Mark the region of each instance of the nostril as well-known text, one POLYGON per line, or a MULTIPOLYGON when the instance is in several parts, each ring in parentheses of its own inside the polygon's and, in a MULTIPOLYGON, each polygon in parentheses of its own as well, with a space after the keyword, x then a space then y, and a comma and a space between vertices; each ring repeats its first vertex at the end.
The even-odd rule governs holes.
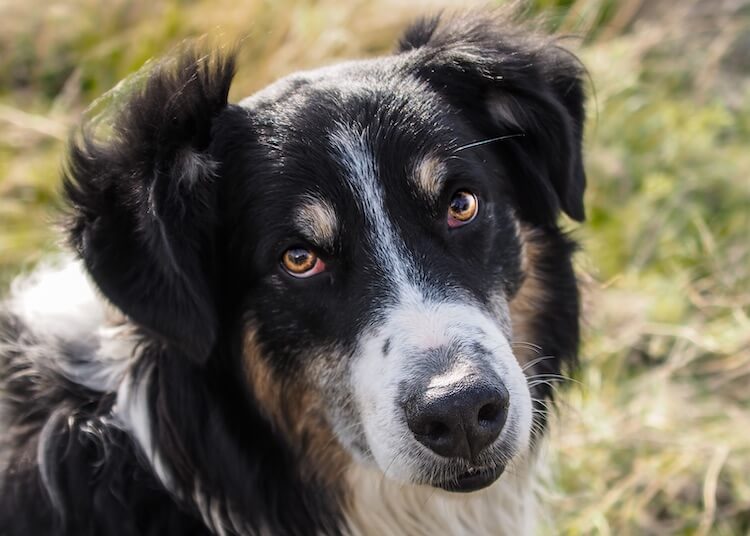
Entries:
POLYGON ((442 456, 453 457, 460 455, 468 456, 467 445, 464 432, 461 425, 461 412, 456 410, 448 397, 444 398, 416 397, 405 405, 405 411, 407 424, 417 440, 434 452, 442 456))
POLYGON ((487 426, 492 424, 496 422, 500 414, 502 408, 500 404, 496 402, 490 402, 481 407, 478 413, 478 422, 480 426, 487 426))

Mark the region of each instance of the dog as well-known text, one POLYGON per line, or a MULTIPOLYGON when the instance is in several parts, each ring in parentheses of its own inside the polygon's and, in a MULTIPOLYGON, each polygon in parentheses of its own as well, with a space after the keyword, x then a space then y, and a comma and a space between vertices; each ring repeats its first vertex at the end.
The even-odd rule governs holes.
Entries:
POLYGON ((584 69, 570 51, 495 12, 420 19, 405 32, 394 54, 292 74, 238 103, 227 102, 236 54, 187 46, 156 65, 119 108, 106 135, 87 123, 73 136, 63 178, 71 256, 17 280, 4 303, 0 323, 0 389, 3 423, 0 451, 0 531, 1 535, 376 534, 530 534, 538 516, 534 495, 538 444, 545 432, 553 381, 575 367, 579 337, 579 296, 572 261, 576 245, 559 223, 561 213, 583 222, 585 178, 581 147, 585 112, 584 69))

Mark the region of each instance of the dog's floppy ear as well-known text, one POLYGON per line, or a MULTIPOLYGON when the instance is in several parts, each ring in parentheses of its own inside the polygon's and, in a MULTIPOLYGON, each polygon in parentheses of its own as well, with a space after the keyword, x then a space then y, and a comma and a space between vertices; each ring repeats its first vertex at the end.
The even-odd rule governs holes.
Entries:
POLYGON ((489 15, 469 14, 444 20, 439 17, 422 20, 414 24, 401 39, 399 51, 410 54, 418 77, 426 80, 454 106, 467 115, 488 146, 503 154, 523 218, 535 223, 553 223, 560 209, 575 220, 582 221, 584 217, 583 195, 586 181, 582 159, 582 137, 584 118, 583 68, 574 56, 550 40, 536 37, 513 23, 513 18, 499 14, 489 15))
POLYGON ((65 193, 71 207, 69 238, 104 295, 134 321, 164 342, 201 364, 210 354, 217 334, 217 318, 212 275, 215 268, 216 186, 218 163, 211 158, 212 123, 227 106, 227 95, 234 72, 234 54, 201 56, 195 49, 185 47, 176 55, 150 69, 145 81, 124 100, 103 139, 94 132, 94 127, 85 124, 72 144, 64 178, 65 193))

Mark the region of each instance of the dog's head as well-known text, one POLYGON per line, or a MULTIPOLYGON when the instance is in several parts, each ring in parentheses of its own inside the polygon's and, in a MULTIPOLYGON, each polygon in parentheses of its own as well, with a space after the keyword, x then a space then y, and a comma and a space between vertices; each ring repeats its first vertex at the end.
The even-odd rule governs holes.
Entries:
POLYGON ((583 99, 578 62, 554 44, 528 38, 489 19, 459 19, 444 25, 434 18, 413 26, 393 56, 291 75, 238 104, 226 103, 234 65, 231 59, 187 53, 157 68, 124 108, 107 143, 86 140, 73 148, 66 189, 75 209, 71 239, 103 293, 154 340, 191 368, 210 370, 214 390, 217 369, 226 375, 227 390, 239 384, 249 411, 259 408, 265 419, 314 466, 327 470, 350 462, 377 465, 389 478, 465 492, 493 483, 510 461, 528 451, 534 421, 532 395, 523 370, 528 363, 514 353, 512 304, 528 273, 527 229, 554 227, 560 210, 580 221, 585 180, 581 160, 583 99))

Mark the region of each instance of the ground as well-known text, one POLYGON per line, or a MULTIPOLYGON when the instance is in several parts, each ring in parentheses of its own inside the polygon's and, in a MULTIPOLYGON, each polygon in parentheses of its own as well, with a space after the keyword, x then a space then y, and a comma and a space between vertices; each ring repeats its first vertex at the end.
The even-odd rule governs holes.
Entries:
MULTIPOLYGON (((561 400, 546 451, 552 467, 543 494, 551 515, 542 530, 548 534, 746 534, 750 532, 750 145, 750 2, 746 0, 694 0, 682 2, 631 0, 536 0, 529 6, 581 56, 589 71, 590 118, 586 135, 588 221, 582 225, 562 222, 583 243, 576 266, 585 291, 584 338, 581 369, 572 380, 560 379, 561 400)), ((68 0, 13 0, 0 3, 0 287, 59 247, 54 224, 59 217, 59 172, 67 133, 94 99, 125 77, 184 38, 208 34, 215 43, 241 42, 240 72, 230 97, 236 100, 290 71, 388 51, 399 30, 415 15, 451 4, 448 0, 381 1, 264 1, 68 0)), ((86 113, 97 114, 119 95, 115 89, 86 113)))

